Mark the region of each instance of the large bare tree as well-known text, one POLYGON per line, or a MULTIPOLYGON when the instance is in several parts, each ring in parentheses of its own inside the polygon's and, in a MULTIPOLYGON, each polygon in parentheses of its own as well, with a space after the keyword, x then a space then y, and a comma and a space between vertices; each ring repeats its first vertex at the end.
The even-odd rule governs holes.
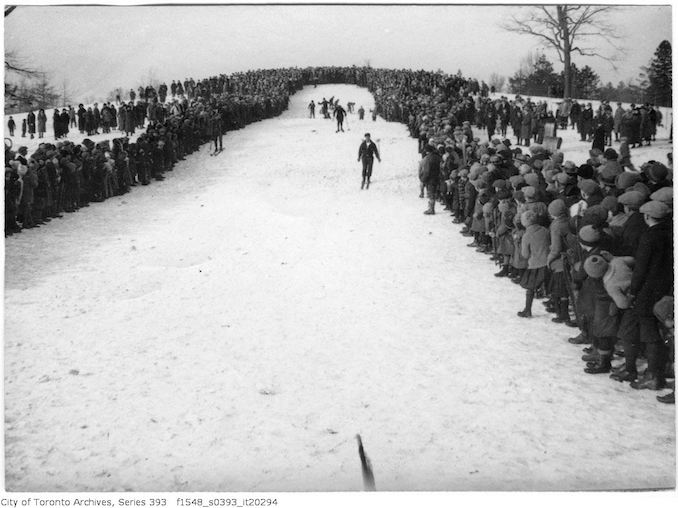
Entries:
POLYGON ((511 20, 501 25, 507 31, 536 37, 555 50, 564 66, 564 98, 570 97, 572 79, 571 72, 572 54, 602 58, 614 67, 619 55, 623 50, 618 43, 621 38, 614 26, 609 23, 606 17, 613 12, 614 7, 595 5, 543 5, 529 8, 527 14, 521 17, 512 16, 511 20), (601 51, 601 45, 608 46, 613 51, 608 54, 601 51))

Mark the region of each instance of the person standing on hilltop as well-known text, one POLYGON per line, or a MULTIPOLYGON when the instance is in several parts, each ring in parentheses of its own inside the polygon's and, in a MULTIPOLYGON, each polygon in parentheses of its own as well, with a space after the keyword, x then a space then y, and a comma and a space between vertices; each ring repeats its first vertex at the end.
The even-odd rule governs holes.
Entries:
POLYGON ((333 114, 337 121, 337 128, 336 132, 338 133, 339 131, 344 132, 343 126, 343 122, 346 115, 346 111, 340 104, 336 104, 333 114))
POLYGON ((379 152, 375 144, 371 142, 371 138, 370 133, 366 133, 364 139, 359 148, 358 161, 362 161, 362 180, 361 189, 365 188, 369 189, 370 182, 374 157, 381 163, 379 152))
POLYGON ((315 102, 312 100, 308 106, 309 114, 309 118, 315 118, 315 102))

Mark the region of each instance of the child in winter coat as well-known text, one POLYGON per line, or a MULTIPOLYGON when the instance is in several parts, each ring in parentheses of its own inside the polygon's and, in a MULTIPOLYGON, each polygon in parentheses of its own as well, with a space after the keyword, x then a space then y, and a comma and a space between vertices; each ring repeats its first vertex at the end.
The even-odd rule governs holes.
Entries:
POLYGON ((498 220, 497 218, 496 238, 497 252, 502 258, 501 262, 502 268, 500 272, 493 274, 497 277, 504 277, 514 275, 511 260, 514 250, 513 240, 512 235, 514 227, 513 221, 516 211, 516 209, 512 202, 511 196, 508 190, 502 190, 496 196, 500 200, 497 206, 498 220))
POLYGON ((549 204, 548 211, 551 221, 549 228, 550 234, 550 248, 547 260, 547 265, 551 271, 550 285, 549 290, 553 309, 557 315, 552 321, 556 323, 564 323, 569 326, 576 327, 576 323, 571 320, 569 314, 569 292, 564 263, 562 258, 567 248, 566 239, 570 232, 566 203, 562 199, 556 199, 549 204))
POLYGON ((603 279, 608 269, 609 265, 605 258, 596 254, 586 258, 584 265, 584 269, 589 279, 588 287, 591 292, 593 308, 589 310, 591 318, 587 322, 588 328, 587 333, 598 355, 597 360, 588 362, 584 372, 591 374, 609 373, 611 369, 611 362, 614 346, 616 342, 619 323, 619 314, 615 304, 604 287, 603 279))
POLYGON ((526 229, 521 241, 521 253, 527 260, 528 265, 526 270, 521 279, 520 284, 526 291, 526 297, 525 308, 517 313, 519 317, 527 318, 532 316, 531 308, 535 292, 544 284, 546 273, 546 267, 549 248, 549 231, 544 227, 537 223, 538 219, 537 215, 533 210, 528 210, 521 215, 521 223, 526 229))

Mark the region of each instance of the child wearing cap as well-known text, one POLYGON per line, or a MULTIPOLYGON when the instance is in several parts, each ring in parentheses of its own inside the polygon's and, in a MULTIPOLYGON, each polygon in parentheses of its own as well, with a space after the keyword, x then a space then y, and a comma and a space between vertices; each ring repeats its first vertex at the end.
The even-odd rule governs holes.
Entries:
POLYGON ((611 361, 618 328, 618 314, 616 306, 604 287, 603 278, 608 269, 608 263, 603 256, 595 254, 588 257, 584 263, 584 269, 588 277, 587 291, 589 291, 592 305, 588 313, 590 317, 587 321, 587 333, 596 351, 597 358, 588 362, 584 372, 591 374, 609 373, 611 369, 611 361))
POLYGON ((526 291, 525 306, 523 310, 518 312, 517 315, 524 318, 532 317, 532 305, 534 297, 536 291, 543 286, 546 276, 546 267, 549 248, 549 233, 546 228, 538 224, 538 218, 536 213, 531 210, 523 212, 520 219, 522 224, 525 228, 525 232, 521 240, 521 253, 523 257, 527 259, 527 269, 521 279, 520 284, 526 291))
POLYGON ((570 232, 566 204, 561 199, 556 199, 549 204, 548 211, 551 221, 549 228, 550 236, 550 248, 547 260, 547 265, 551 272, 549 288, 551 308, 557 315, 552 321, 556 323, 562 323, 575 328, 577 324, 571 320, 569 314, 569 293, 568 284, 564 270, 563 256, 568 247, 566 239, 570 232))
POLYGON ((628 295, 633 299, 633 307, 624 313, 619 336, 623 341, 627 370, 633 370, 641 341, 645 346, 645 352, 648 364, 645 375, 630 384, 634 389, 660 390, 665 384, 664 369, 668 354, 657 328, 657 324, 652 307, 664 296, 673 295, 673 239, 670 217, 670 210, 663 202, 651 201, 641 206, 639 211, 643 216, 648 228, 641 237, 635 255, 635 263, 628 295))

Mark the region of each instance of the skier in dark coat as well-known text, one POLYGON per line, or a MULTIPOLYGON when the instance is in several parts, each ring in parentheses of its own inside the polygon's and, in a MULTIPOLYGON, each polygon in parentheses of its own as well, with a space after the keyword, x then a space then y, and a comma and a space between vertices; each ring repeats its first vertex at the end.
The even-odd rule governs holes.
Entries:
POLYGON ((333 114, 337 121, 337 128, 336 132, 338 133, 339 131, 344 132, 343 125, 344 117, 346 116, 346 112, 342 106, 337 104, 335 107, 334 112, 333 114))
POLYGON ((380 157, 379 152, 375 144, 371 142, 371 137, 369 133, 366 132, 364 141, 361 144, 359 148, 358 161, 362 161, 362 180, 361 189, 365 188, 369 189, 370 182, 374 157, 380 162, 380 157))

